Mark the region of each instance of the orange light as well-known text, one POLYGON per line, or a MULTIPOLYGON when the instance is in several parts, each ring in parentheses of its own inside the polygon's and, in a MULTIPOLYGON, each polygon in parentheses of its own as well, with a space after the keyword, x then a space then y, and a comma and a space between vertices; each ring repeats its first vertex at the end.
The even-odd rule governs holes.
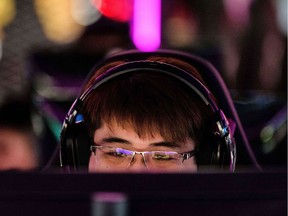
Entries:
POLYGON ((71 4, 72 4, 70 0, 34 0, 35 10, 41 24, 43 31, 48 39, 54 42, 62 44, 66 44, 71 43, 77 40, 81 35, 84 29, 84 27, 76 22, 72 16, 71 11, 71 4))
POLYGON ((0 3, 0 30, 3 27, 7 26, 14 18, 16 13, 15 8, 15 2, 11 0, 1 0, 0 3))

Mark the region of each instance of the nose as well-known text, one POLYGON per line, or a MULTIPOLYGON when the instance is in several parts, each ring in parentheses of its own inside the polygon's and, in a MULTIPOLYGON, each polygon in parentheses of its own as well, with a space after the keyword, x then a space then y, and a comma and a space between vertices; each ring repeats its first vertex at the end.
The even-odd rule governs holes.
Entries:
POLYGON ((130 163, 128 167, 128 171, 133 172, 143 171, 147 171, 148 168, 147 167, 144 157, 141 153, 135 153, 135 154, 132 158, 130 163))

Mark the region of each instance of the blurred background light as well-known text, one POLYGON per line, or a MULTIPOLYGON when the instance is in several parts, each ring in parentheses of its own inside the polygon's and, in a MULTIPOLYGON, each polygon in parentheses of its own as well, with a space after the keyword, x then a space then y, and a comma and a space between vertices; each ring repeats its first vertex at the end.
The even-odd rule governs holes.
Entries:
POLYGON ((84 27, 76 22, 73 18, 71 13, 72 3, 70 0, 60 0, 62 1, 54 0, 35 0, 35 9, 38 16, 44 32, 47 38, 52 41, 58 43, 66 44, 76 41, 82 33, 84 27))
POLYGON ((101 14, 92 4, 90 0, 72 0, 71 3, 72 3, 71 12, 72 17, 74 18, 76 22, 82 25, 86 26, 92 24, 98 20, 101 16, 101 14))
POLYGON ((16 11, 15 10, 15 4, 14 0, 1 0, 0 3, 0 61, 2 57, 2 41, 4 37, 4 35, 3 28, 9 24, 13 19, 15 16, 16 11))
POLYGON ((229 17, 229 21, 235 24, 242 25, 246 25, 249 20, 249 13, 250 7, 252 0, 224 0, 224 4, 226 9, 227 16, 229 17))
POLYGON ((169 16, 165 17, 165 21, 162 28, 163 30, 163 37, 165 34, 166 43, 170 46, 181 49, 186 47, 190 47, 195 41, 197 37, 197 34, 199 30, 199 24, 196 16, 195 15, 194 11, 191 11, 190 8, 183 4, 176 4, 174 5, 173 6, 173 11, 169 12, 169 16))
MULTIPOLYGON (((15 16, 15 2, 12 0, 1 0, 0 3, 0 29, 4 27, 10 23, 12 21, 15 16)), ((0 37, 1 39, 1 35, 0 33, 0 37)), ((1 33, 1 29, 0 31, 1 33)))
POLYGON ((287 0, 276 0, 277 19, 278 25, 280 30, 286 35, 287 35, 287 0))
POLYGON ((132 13, 133 4, 133 0, 92 0, 93 5, 105 16, 117 21, 122 22, 126 22, 130 20, 132 13))
POLYGON ((139 50, 144 51, 152 51, 156 50, 160 47, 161 43, 161 0, 134 0, 134 6, 132 22, 132 39, 135 45, 139 50))

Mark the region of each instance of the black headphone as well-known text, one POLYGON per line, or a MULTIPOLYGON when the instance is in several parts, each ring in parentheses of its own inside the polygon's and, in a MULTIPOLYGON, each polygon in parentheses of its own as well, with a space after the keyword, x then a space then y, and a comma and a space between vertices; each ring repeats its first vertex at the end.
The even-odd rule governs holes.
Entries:
MULTIPOLYGON (((79 97, 75 100, 68 113, 64 121, 61 133, 60 152, 60 161, 61 167, 68 169, 70 171, 74 171, 81 167, 88 167, 88 164, 90 152, 90 139, 88 130, 81 112, 81 106, 89 94, 103 84, 116 77, 130 73, 137 73, 137 71, 151 71, 154 73, 161 73, 175 78, 185 84, 195 92, 212 111, 215 121, 215 131, 213 131, 217 143, 213 144, 213 151, 210 157, 211 165, 218 167, 228 167, 229 171, 234 171, 236 160, 236 146, 231 128, 228 120, 221 109, 217 105, 213 99, 211 93, 199 80, 189 73, 182 69, 171 64, 161 62, 144 60, 139 56, 144 55, 148 55, 148 53, 144 54, 137 52, 139 54, 138 58, 132 55, 135 59, 119 65, 108 70, 96 78, 95 82, 79 97)), ((112 56, 92 70, 92 74, 99 68, 109 62, 115 60, 115 56, 112 56)), ((121 53, 116 56, 122 58, 123 56, 127 58, 127 54, 121 53)))

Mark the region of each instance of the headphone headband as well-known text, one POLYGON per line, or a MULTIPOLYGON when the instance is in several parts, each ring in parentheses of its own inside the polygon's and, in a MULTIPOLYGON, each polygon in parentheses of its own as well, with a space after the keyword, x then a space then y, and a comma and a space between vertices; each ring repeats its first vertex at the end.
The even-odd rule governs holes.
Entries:
POLYGON ((108 81, 119 76, 126 74, 133 73, 141 71, 151 71, 154 73, 160 73, 165 74, 171 76, 184 83, 192 89, 193 89, 196 94, 203 100, 206 105, 210 105, 213 111, 215 112, 219 109, 216 104, 212 98, 212 95, 208 88, 196 78, 193 75, 182 69, 173 65, 167 63, 156 61, 143 60, 141 61, 134 61, 121 64, 110 69, 98 76, 94 82, 94 85, 91 86, 78 98, 83 102, 88 95, 94 90, 108 81))

